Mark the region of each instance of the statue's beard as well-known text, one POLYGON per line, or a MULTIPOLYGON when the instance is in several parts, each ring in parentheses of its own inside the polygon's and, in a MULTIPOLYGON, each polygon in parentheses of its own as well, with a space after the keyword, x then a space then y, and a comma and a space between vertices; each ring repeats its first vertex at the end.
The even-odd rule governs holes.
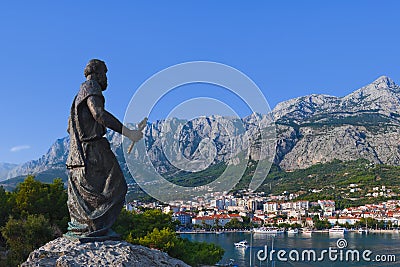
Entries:
POLYGON ((99 81, 99 85, 100 85, 103 91, 106 90, 107 86, 108 86, 107 81, 99 81))

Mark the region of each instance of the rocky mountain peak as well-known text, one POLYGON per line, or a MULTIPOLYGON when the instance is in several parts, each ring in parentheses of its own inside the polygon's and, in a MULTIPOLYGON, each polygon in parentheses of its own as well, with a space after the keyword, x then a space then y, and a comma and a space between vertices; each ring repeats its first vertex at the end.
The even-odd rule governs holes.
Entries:
POLYGON ((386 94, 397 93, 400 91, 400 87, 390 78, 386 76, 381 76, 375 80, 371 83, 363 87, 344 97, 344 99, 348 99, 353 97, 360 98, 364 98, 371 95, 374 96, 381 96, 382 94, 386 94))
POLYGON ((353 111, 370 110, 375 110, 381 112, 379 113, 390 115, 388 114, 395 113, 400 114, 400 86, 396 85, 394 81, 390 78, 386 76, 381 76, 370 84, 365 86, 342 98, 342 102, 339 108, 353 111))
POLYGON ((395 88, 396 86, 395 82, 389 77, 385 76, 381 76, 378 78, 368 86, 375 88, 376 89, 391 88, 395 88))

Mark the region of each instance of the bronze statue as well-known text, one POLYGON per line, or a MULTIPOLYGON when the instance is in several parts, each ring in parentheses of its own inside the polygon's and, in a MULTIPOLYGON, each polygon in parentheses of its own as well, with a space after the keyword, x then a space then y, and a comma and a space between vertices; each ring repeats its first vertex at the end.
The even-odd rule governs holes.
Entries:
POLYGON ((68 225, 68 232, 65 236, 82 242, 114 239, 119 236, 110 229, 123 207, 127 189, 127 185, 121 169, 115 156, 110 148, 110 144, 104 136, 108 128, 126 136, 134 142, 140 140, 143 135, 141 131, 128 129, 116 118, 104 109, 105 100, 102 93, 107 87, 107 67, 103 61, 96 59, 91 59, 83 71, 87 81, 81 84, 80 89, 73 102, 68 124, 68 130, 70 137, 70 149, 67 161, 67 167, 70 171, 68 182, 68 206, 71 220, 68 225))

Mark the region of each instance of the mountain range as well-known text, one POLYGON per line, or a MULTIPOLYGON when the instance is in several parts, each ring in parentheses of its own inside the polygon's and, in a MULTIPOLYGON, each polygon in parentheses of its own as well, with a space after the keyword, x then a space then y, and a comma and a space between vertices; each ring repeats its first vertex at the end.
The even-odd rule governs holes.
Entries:
MULTIPOLYGON (((272 117, 276 128, 276 147, 267 147, 267 149, 276 149, 276 154, 273 162, 285 170, 303 169, 318 163, 324 163, 339 159, 344 161, 364 158, 373 163, 383 163, 391 165, 400 165, 400 88, 390 77, 382 76, 370 84, 359 89, 343 97, 314 94, 288 100, 280 103, 273 109, 272 114, 253 114, 241 119, 226 118, 219 116, 204 117, 188 122, 184 120, 174 119, 167 121, 161 120, 148 124, 145 133, 149 158, 160 173, 169 173, 174 170, 162 149, 162 144, 159 138, 162 134, 162 129, 176 128, 178 124, 184 125, 183 136, 180 140, 181 150, 185 157, 194 158, 201 156, 198 148, 203 138, 210 138, 215 144, 215 158, 210 164, 215 164, 230 160, 232 149, 228 144, 229 138, 223 131, 235 131, 241 133, 235 126, 239 123, 243 124, 245 129, 253 139, 250 151, 250 157, 256 160, 266 156, 257 144, 256 136, 259 130, 255 125, 255 121, 265 125, 271 125, 272 117)), ((51 181, 55 176, 67 180, 65 164, 69 148, 69 137, 56 140, 48 152, 39 159, 30 161, 18 166, 12 165, 0 164, 0 181, 12 178, 16 183, 28 174, 33 174, 41 181, 51 181)), ((110 130, 106 136, 111 144, 111 148, 115 152, 127 179, 131 179, 123 154, 121 144, 121 136, 110 130)), ((138 160, 142 159, 139 152, 135 147, 131 156, 138 160)), ((241 138, 235 138, 238 144, 244 146, 241 138)))
POLYGON ((0 183, 3 179, 4 181, 7 177, 9 172, 18 166, 17 164, 5 163, 0 163, 0 183))

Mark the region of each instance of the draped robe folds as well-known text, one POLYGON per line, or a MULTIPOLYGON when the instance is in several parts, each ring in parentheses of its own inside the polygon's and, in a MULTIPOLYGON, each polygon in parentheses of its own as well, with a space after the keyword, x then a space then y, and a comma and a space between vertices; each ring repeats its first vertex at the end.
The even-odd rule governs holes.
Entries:
POLYGON ((94 81, 86 81, 81 85, 80 90, 75 99, 72 105, 68 128, 70 136, 70 149, 67 161, 67 167, 70 171, 68 182, 68 206, 71 220, 68 225, 68 232, 65 237, 75 238, 84 241, 114 239, 117 235, 110 229, 122 209, 127 189, 127 184, 117 160, 110 148, 110 144, 104 136, 106 132, 106 128, 94 119, 87 105, 87 97, 92 96, 101 97, 104 109, 104 98, 100 87, 98 83, 94 81))

